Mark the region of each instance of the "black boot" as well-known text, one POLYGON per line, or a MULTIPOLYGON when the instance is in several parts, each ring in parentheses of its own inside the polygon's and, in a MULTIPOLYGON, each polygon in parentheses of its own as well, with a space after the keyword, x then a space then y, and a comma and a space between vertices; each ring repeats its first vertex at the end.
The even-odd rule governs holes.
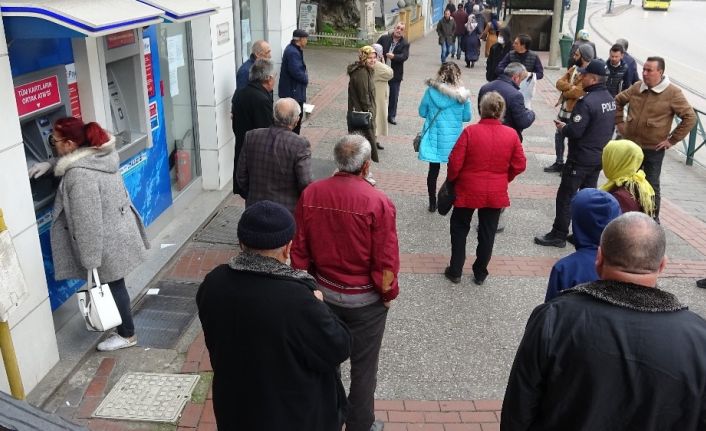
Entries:
POLYGON ((470 65, 470 61, 466 61, 466 68, 470 68, 471 67, 470 65))
POLYGON ((433 213, 437 211, 437 203, 435 195, 434 197, 430 196, 429 199, 429 204, 428 211, 431 213, 433 213))
POLYGON ((472 62, 470 67, 473 68, 474 68, 475 62, 472 62))

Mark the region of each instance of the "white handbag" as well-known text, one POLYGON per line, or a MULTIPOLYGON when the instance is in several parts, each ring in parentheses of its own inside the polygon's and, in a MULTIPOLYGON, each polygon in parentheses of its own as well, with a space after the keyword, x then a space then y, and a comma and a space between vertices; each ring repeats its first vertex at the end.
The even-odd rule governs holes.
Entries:
POLYGON ((106 283, 101 285, 96 268, 92 270, 88 272, 87 283, 87 288, 78 291, 77 294, 79 309, 83 316, 88 330, 93 331, 106 331, 118 326, 122 323, 121 317, 109 286, 106 283))

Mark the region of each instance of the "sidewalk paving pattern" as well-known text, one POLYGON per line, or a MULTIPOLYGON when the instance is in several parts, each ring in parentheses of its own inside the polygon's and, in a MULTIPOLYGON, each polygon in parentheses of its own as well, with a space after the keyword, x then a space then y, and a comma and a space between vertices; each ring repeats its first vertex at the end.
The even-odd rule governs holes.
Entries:
MULTIPOLYGON (((498 431, 503 393, 516 348, 531 310, 543 300, 547 277, 553 263, 573 250, 538 247, 532 243, 532 236, 549 231, 554 214, 554 200, 560 177, 542 172, 542 167, 553 162, 553 142, 556 93, 553 84, 563 71, 547 70, 545 78, 539 81, 534 106, 538 120, 524 135, 529 169, 510 186, 511 204, 506 231, 497 237, 488 281, 483 287, 474 286, 466 276, 460 285, 451 285, 441 274, 449 259, 448 218, 426 212, 426 164, 418 161, 410 143, 422 124, 416 110, 424 90, 423 79, 434 75, 438 67, 436 37, 432 35, 413 43, 402 86, 397 126, 390 126, 390 136, 380 139, 386 150, 380 152, 381 162, 373 167, 379 188, 385 191, 397 205, 401 254, 400 295, 390 311, 380 361, 376 416, 386 422, 385 430, 498 431)), ((143 346, 112 353, 92 353, 44 408, 89 426, 93 430, 216 430, 210 387, 212 369, 197 318, 175 349, 150 349, 143 346), (91 418, 92 413, 116 381, 127 371, 199 373, 201 380, 176 427, 145 423, 91 418)), ((662 222, 668 233, 668 253, 671 259, 660 286, 674 293, 696 311, 706 316, 706 293, 694 288, 694 279, 706 275, 706 211, 706 197, 696 191, 706 183, 702 168, 687 168, 680 157, 671 151, 664 160, 662 222)), ((357 55, 351 50, 312 48, 304 51, 311 76, 309 101, 317 107, 301 131, 310 140, 314 159, 331 161, 334 141, 345 133, 347 77, 342 71, 357 55)), ((217 241, 203 242, 197 233, 153 282, 191 282, 194 289, 206 273, 236 255, 238 246, 217 241)), ((484 60, 473 69, 463 69, 463 80, 472 93, 473 122, 477 122, 477 91, 485 81, 484 60)), ((241 198, 230 196, 220 207, 237 214, 245 207, 241 198)), ((468 259, 471 263, 476 240, 470 235, 468 259)), ((539 54, 546 65, 546 53, 539 54)))

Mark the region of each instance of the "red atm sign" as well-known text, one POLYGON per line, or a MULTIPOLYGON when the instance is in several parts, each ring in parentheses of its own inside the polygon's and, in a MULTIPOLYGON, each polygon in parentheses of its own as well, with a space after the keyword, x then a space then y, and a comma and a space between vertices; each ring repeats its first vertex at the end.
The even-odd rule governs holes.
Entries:
POLYGON ((57 75, 56 75, 15 87, 15 95, 19 116, 22 117, 43 109, 56 105, 61 103, 61 98, 57 75))

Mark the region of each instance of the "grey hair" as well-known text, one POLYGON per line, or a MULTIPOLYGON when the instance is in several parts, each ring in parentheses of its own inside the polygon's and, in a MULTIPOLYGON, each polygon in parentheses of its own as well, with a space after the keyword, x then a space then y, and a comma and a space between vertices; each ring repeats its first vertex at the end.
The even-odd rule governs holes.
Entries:
POLYGON ((647 215, 640 212, 627 212, 613 220, 606 226, 601 236, 600 244, 601 252, 606 264, 620 269, 625 272, 636 274, 654 273, 658 271, 666 249, 666 237, 663 228, 647 215))
POLYGON ((297 101, 292 98, 280 98, 275 102, 274 107, 273 118, 275 126, 289 128, 295 125, 298 121, 301 111, 300 107, 297 101))
POLYGON ((249 82, 255 82, 262 83, 266 81, 271 77, 274 77, 274 67, 271 61, 266 59, 257 59, 251 67, 249 73, 249 82))
POLYGON ((356 174, 360 172, 365 162, 371 158, 371 144, 362 135, 351 134, 343 137, 334 145, 334 158, 339 171, 356 174))
POLYGON ((621 38, 620 38, 616 40, 616 44, 618 44, 622 45, 625 51, 627 51, 629 43, 627 39, 621 38))
POLYGON ((265 44, 268 42, 264 40, 256 40, 252 45, 251 52, 256 55, 261 54, 264 50, 265 44))
POLYGON ((497 91, 492 91, 485 94, 481 99, 479 105, 479 110, 482 118, 499 119, 499 120, 503 118, 505 112, 506 104, 504 98, 497 91))
POLYGON ((504 70, 504 74, 509 77, 512 77, 519 74, 523 74, 527 71, 524 65, 518 62, 511 62, 506 66, 504 70))

